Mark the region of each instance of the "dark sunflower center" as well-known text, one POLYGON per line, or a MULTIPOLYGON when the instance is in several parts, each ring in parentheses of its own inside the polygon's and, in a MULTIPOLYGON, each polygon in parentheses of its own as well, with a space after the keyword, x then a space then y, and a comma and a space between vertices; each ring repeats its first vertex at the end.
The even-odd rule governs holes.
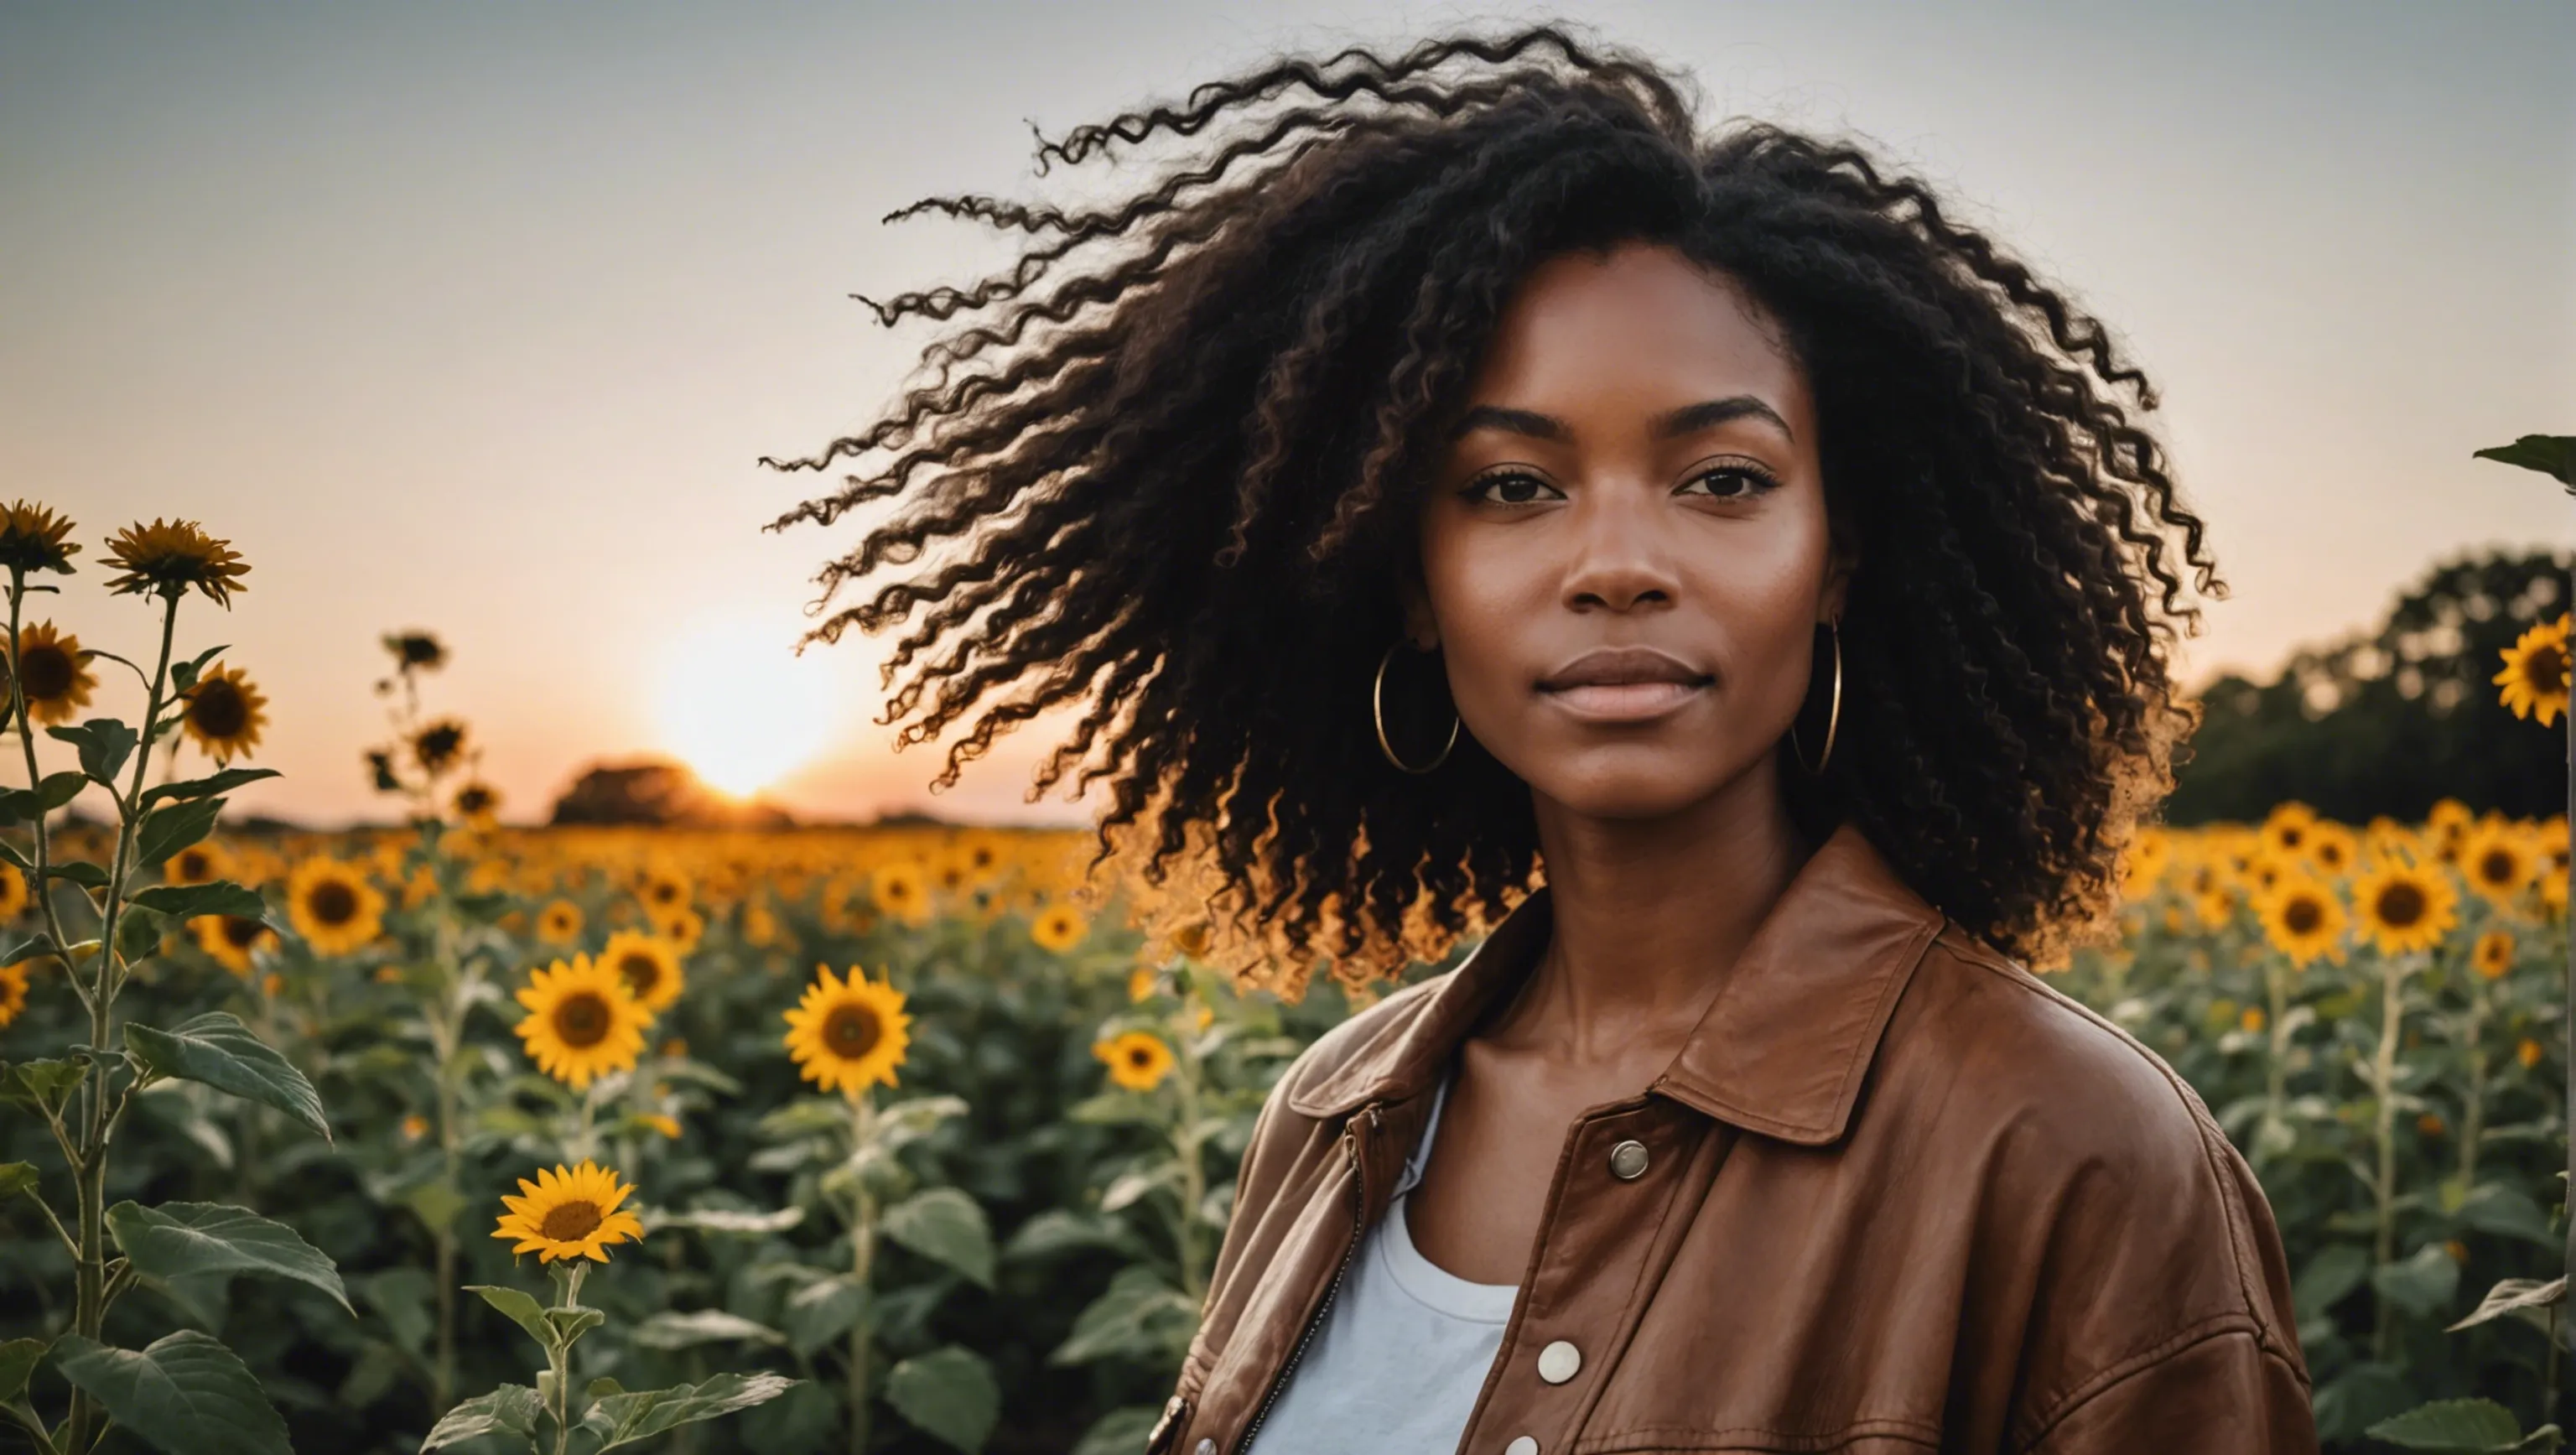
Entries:
POLYGON ((661 973, 659 963, 650 955, 630 954, 621 958, 619 965, 620 972, 630 989, 640 997, 652 991, 658 983, 661 973))
POLYGON ((667 905, 676 901, 680 893, 676 886, 668 883, 660 883, 652 886, 651 897, 657 904, 667 905))
POLYGON ((2323 919, 2321 907, 2314 901, 2303 897, 2289 901, 2284 910, 2283 923, 2294 934, 2304 935, 2316 931, 2323 919))
POLYGON ((1147 1047, 1131 1047, 1126 1056, 1131 1068, 1140 1071, 1147 1069, 1153 1064, 1153 1054, 1147 1047))
POLYGON ((327 880, 313 887, 307 897, 307 908, 314 918, 325 925, 335 927, 346 924, 356 917, 358 906, 357 896, 352 886, 337 880, 327 880))
POLYGON ((883 1032, 877 1017, 867 1006, 851 1004, 835 1008, 825 1020, 822 1039, 834 1055, 846 1059, 854 1059, 866 1055, 878 1042, 883 1032))
POLYGON ((2397 929, 2410 928, 2423 918, 2428 906, 2422 890, 2412 883, 2399 882, 2388 886, 2380 894, 2377 905, 2379 917, 2385 924, 2397 929))
POLYGON ((577 1049, 588 1048, 604 1040, 612 1024, 608 1006, 597 994, 585 990, 567 997, 554 1009, 553 1022, 557 1035, 567 1045, 577 1049))
POLYGON ((2285 826, 2280 832, 2280 840, 2284 847, 2294 849, 2302 843, 2305 837, 2304 830, 2295 826, 2285 826))
POLYGON ((2526 659, 2525 674, 2535 692, 2553 694, 2567 690, 2569 675, 2569 653, 2564 647, 2552 645, 2535 650, 2526 659))
POLYGON ((174 862, 178 877, 195 882, 209 876, 210 862, 203 849, 191 848, 181 852, 174 862))
POLYGON ((76 667, 70 653, 55 645, 47 644, 28 647, 22 654, 22 673, 23 689, 28 699, 34 701, 50 700, 68 694, 76 681, 76 667))
POLYGON ((492 796, 488 791, 478 788, 469 788, 458 794, 457 805, 459 811, 468 815, 479 814, 492 806, 492 796))
POLYGON ((265 928, 261 921, 254 919, 227 915, 223 917, 221 929, 223 937, 228 944, 237 949, 247 950, 259 939, 265 928))
POLYGON ((2478 870, 2484 882, 2490 885, 2503 885, 2511 882, 2518 868, 2518 860, 2507 850, 2495 849, 2482 856, 2478 862, 2478 870))
POLYGON ((586 1199, 567 1201, 549 1210, 540 1225, 540 1232, 548 1239, 560 1242, 577 1241, 586 1238, 600 1226, 604 1219, 598 1205, 586 1199))
POLYGON ((236 685, 229 678, 214 678, 205 682, 191 695, 186 712, 187 720, 201 733, 212 738, 228 738, 239 734, 247 724, 248 714, 246 701, 236 685))

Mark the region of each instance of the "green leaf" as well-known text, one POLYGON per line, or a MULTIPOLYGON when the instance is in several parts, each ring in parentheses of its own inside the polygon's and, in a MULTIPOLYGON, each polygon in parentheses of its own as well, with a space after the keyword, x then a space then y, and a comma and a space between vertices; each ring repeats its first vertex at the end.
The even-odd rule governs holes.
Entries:
POLYGON ((129 902, 119 919, 115 936, 117 952, 128 963, 145 959, 155 951, 165 928, 164 918, 158 911, 129 902))
POLYGON ((395 1267, 368 1275, 358 1280, 357 1291, 384 1323, 396 1345, 417 1357, 423 1353, 433 1331, 434 1290, 430 1274, 417 1268, 395 1267))
POLYGON ((171 687, 174 693, 185 693, 196 686, 198 677, 206 665, 229 648, 223 644, 203 650, 194 658, 173 665, 170 672, 171 687))
POLYGON ((231 1350, 209 1335, 184 1329, 161 1338, 139 1352, 115 1349, 77 1335, 64 1336, 56 1345, 56 1366, 67 1380, 99 1401, 114 1422, 172 1455, 291 1455, 285 1424, 266 1399, 255 1376, 231 1350))
POLYGON ((604 1324, 606 1317, 604 1311, 592 1307, 576 1306, 567 1307, 557 1306, 543 1309, 543 1318, 553 1331, 561 1347, 568 1348, 590 1330, 604 1324))
POLYGON ((2469 1398, 2430 1402, 2368 1426, 2363 1432, 2373 1438, 2413 1449, 2459 1452, 2509 1451, 2521 1442, 2524 1434, 2512 1412, 2502 1405, 2487 1399, 2469 1398))
POLYGON ((1145 1447, 1162 1414, 1160 1406, 1136 1405, 1114 1409, 1103 1415, 1088 1428, 1069 1455, 1132 1455, 1145 1447))
POLYGON ((38 783, 34 791, 36 802, 45 811, 49 812, 67 805, 86 787, 89 780, 85 774, 77 771, 65 771, 48 775, 38 783))
POLYGON ((555 1331, 545 1318, 545 1308, 532 1296, 520 1290, 506 1286, 468 1285, 465 1290, 479 1295, 491 1306, 512 1320, 551 1351, 559 1347, 555 1331))
POLYGON ((110 879, 106 870, 96 864, 75 860, 48 865, 45 877, 73 883, 92 890, 102 890, 108 887, 110 879))
POLYGON ((281 775, 276 769, 229 768, 207 777, 164 784, 147 789, 140 797, 140 806, 145 810, 162 801, 189 801, 227 792, 245 784, 281 775))
POLYGON ((37 1169, 32 1163, 22 1162, 0 1163, 0 1201, 21 1194, 33 1194, 38 1185, 39 1177, 37 1169))
POLYGON ((2512 444, 2473 451, 2471 457, 2493 460, 2548 474, 2576 493, 2576 438, 2531 434, 2518 437, 2512 444))
POLYGON ((953 1345, 897 1363, 889 1374, 885 1392, 887 1399, 906 1420, 968 1455, 978 1455, 999 1416, 1000 1390, 990 1367, 981 1356, 953 1345))
POLYGON ((538 1392, 530 1387, 504 1383, 490 1394, 462 1401, 447 1412, 432 1429, 421 1447, 422 1454, 480 1436, 504 1434, 527 1438, 533 1450, 541 1404, 538 1392))
POLYGON ((797 1289, 788 1299, 784 1320, 792 1349, 801 1356, 809 1356, 845 1333, 863 1317, 869 1304, 867 1286, 843 1275, 821 1279, 797 1289))
POLYGON ((746 1340, 769 1345, 785 1345, 786 1335, 765 1325, 722 1310, 708 1309, 685 1312, 664 1311, 653 1314, 631 1330, 630 1342, 646 1347, 675 1350, 712 1342, 746 1340))
POLYGON ((320 1099, 309 1081, 283 1055, 260 1040, 233 1015, 209 1011, 167 1031, 130 1022, 124 1031, 128 1048, 153 1076, 194 1080, 229 1093, 276 1108, 330 1141, 330 1131, 320 1099))
POLYGON ((137 1274, 161 1280, 195 1275, 248 1273, 295 1280, 328 1294, 355 1317, 334 1263, 288 1226, 235 1206, 204 1203, 170 1203, 154 1209, 124 1200, 105 1213, 110 1232, 137 1274))
POLYGON ((136 836, 136 863, 143 867, 157 866, 179 851, 205 838, 211 831, 227 800, 217 797, 157 808, 144 819, 136 836))
POLYGON ((164 885, 144 890, 133 896, 130 902, 181 919, 217 914, 255 920, 264 918, 268 911, 265 902, 255 891, 228 880, 182 886, 164 885))
POLYGON ((881 1226, 884 1233, 895 1242, 959 1271, 982 1287, 992 1287, 995 1258, 994 1244, 984 1210, 969 1195, 955 1188, 934 1188, 918 1194, 888 1209, 881 1226))
POLYGON ((2518 1190, 2490 1182, 2470 1191, 2456 1211, 2461 1222, 2479 1231, 2522 1239, 2545 1247, 2563 1248, 2566 1238, 2551 1230, 2549 1218, 2532 1198, 2518 1190))
POLYGON ((614 1395, 596 1402, 583 1420, 580 1428, 601 1437, 600 1452, 643 1441, 682 1425, 710 1419, 763 1403, 802 1382, 763 1372, 755 1375, 723 1374, 695 1386, 614 1395))
POLYGON ((414 1188, 402 1195, 401 1202, 415 1213, 434 1235, 452 1226, 454 1220, 470 1203, 463 1193, 441 1182, 428 1182, 414 1188))
POLYGON ((2369 1274, 2369 1257, 2367 1251, 2353 1244, 2333 1244, 2321 1251, 2299 1275, 2293 1286, 2292 1304, 2303 1316, 2322 1313, 2361 1285, 2369 1274))
POLYGON ((49 1347, 46 1341, 29 1338, 21 1338, 0 1343, 0 1403, 15 1401, 23 1391, 34 1369, 42 1360, 49 1347))
POLYGON ((1198 1309, 1186 1296, 1148 1268, 1131 1266, 1114 1276, 1108 1288, 1079 1314, 1066 1340, 1047 1357, 1050 1364, 1062 1366, 1121 1356, 1160 1357, 1174 1345, 1185 1345, 1197 1325, 1198 1309))
POLYGON ((46 734, 58 740, 75 744, 83 773, 89 778, 113 788, 116 776, 138 743, 137 733, 119 720, 111 718, 92 718, 74 727, 49 727, 46 734))
POLYGON ((10 1076, 0 1076, 0 1099, 36 1110, 59 1113, 88 1072, 85 1063, 63 1059, 43 1059, 18 1064, 9 1068, 10 1076))
POLYGON ((2381 1264, 2371 1273, 2372 1286, 2402 1309, 2420 1317, 2434 1314, 2450 1301, 2457 1289, 2459 1266, 2440 1243, 2428 1243, 2406 1260, 2381 1264))

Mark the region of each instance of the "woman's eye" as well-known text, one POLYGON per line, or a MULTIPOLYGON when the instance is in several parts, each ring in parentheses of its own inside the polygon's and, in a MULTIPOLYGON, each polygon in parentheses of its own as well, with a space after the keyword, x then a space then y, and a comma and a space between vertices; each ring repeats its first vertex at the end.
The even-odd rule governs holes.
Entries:
POLYGON ((1486 499, 1498 503, 1512 504, 1533 503, 1538 497, 1532 492, 1553 489, 1538 477, 1522 472, 1510 472, 1484 476, 1473 482, 1461 493, 1471 500, 1486 499), (1496 493, 1487 496, 1489 490, 1496 493))
POLYGON ((1726 466, 1702 472, 1691 479, 1690 484, 1710 482, 1708 494, 1715 498, 1730 500, 1750 499, 1777 487, 1778 482, 1765 472, 1745 466, 1726 466))

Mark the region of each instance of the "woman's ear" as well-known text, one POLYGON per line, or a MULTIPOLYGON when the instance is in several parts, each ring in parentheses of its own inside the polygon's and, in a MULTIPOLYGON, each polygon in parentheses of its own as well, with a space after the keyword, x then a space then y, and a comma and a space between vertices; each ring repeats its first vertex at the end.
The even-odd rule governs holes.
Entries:
POLYGON ((1837 544, 1832 549, 1822 595, 1821 623, 1840 622, 1847 607, 1849 583, 1858 566, 1857 550, 1837 544))

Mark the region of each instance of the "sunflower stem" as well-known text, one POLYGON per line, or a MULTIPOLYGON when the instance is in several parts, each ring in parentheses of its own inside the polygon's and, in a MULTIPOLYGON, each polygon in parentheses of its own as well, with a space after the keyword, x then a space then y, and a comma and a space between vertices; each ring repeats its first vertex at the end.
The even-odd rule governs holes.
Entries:
MULTIPOLYGON (((875 1216, 874 1198, 863 1179, 855 1182, 853 1215, 850 1226, 853 1279, 862 1292, 862 1315, 853 1325, 849 1337, 848 1393, 851 1407, 848 1449, 851 1455, 866 1455, 870 1433, 868 1385, 871 1328, 873 1317, 872 1301, 866 1298, 872 1269, 875 1216)), ((874 1139, 873 1093, 862 1087, 851 1092, 853 1151, 867 1148, 874 1139)))
POLYGON ((1183 1023, 1194 1015, 1196 1001, 1193 997, 1178 1014, 1173 1029, 1181 1048, 1179 1086, 1180 1124, 1174 1134, 1174 1147, 1180 1159, 1183 1182, 1179 1225, 1176 1246, 1182 1291, 1194 1308, 1203 1301, 1205 1285, 1198 1210, 1206 1195, 1205 1172, 1201 1155, 1200 1120, 1201 1061, 1195 1032, 1183 1023))
MULTIPOLYGON (((2408 954, 2382 955, 2382 1015, 2381 1034, 2374 1061, 2375 1119, 2376 1150, 2374 1268, 2393 1262, 2395 1181, 2393 1124, 2396 1059, 2402 1019, 2402 985, 2408 954)), ((2374 1300, 2373 1359, 2385 1360, 2392 1329, 2393 1304, 2383 1295, 2374 1300)))
MULTIPOLYGON (((10 693, 7 717, 0 730, 14 723, 21 736, 30 790, 42 777, 33 740, 33 728, 25 700, 21 673, 17 670, 21 639, 21 614, 25 583, 25 569, 12 567, 9 591, 10 632, 8 646, 10 693)), ((33 872, 28 881, 32 898, 41 910, 48 930, 58 948, 72 943, 61 924, 57 908, 47 886, 49 837, 44 816, 39 812, 31 822, 33 872)), ((66 953, 64 960, 67 980, 88 1009, 92 998, 66 953)))
MULTIPOLYGON (((112 1062, 104 1058, 113 1032, 113 1002, 122 983, 115 937, 140 825, 140 803, 168 672, 180 590, 167 588, 158 661, 148 688, 144 725, 137 747, 130 792, 119 806, 120 828, 113 854, 97 952, 97 978, 90 1003, 92 1055, 82 1085, 82 1132, 76 1177, 81 1255, 76 1270, 75 1333, 95 1341, 101 1337, 107 1305, 106 1158, 110 1129, 112 1062)), ((71 1404, 67 1447, 87 1452, 102 1429, 95 1404, 85 1392, 75 1389, 71 1404)), ((24 689, 13 685, 13 697, 24 689)))

